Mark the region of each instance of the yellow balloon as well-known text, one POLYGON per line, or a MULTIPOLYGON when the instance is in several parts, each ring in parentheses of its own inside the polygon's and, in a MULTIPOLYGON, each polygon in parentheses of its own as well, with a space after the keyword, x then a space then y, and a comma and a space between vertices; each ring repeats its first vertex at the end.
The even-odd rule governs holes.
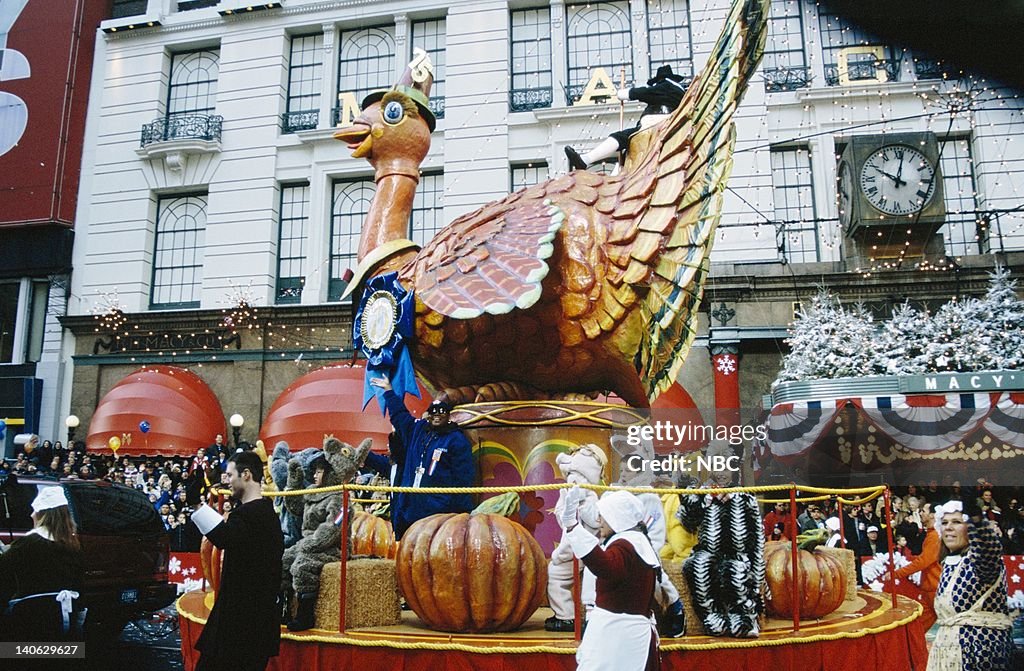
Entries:
POLYGON ((117 436, 113 436, 109 438, 107 443, 109 448, 116 453, 121 446, 121 439, 117 436))

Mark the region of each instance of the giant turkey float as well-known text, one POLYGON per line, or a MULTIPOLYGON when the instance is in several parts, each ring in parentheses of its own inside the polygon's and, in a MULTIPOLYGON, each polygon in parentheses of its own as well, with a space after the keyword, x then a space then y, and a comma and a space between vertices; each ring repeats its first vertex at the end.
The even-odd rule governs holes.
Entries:
MULTIPOLYGON (((650 420, 646 411, 672 386, 697 331, 698 311, 736 138, 733 114, 762 56, 767 28, 768 0, 735 0, 707 63, 668 118, 634 135, 622 171, 615 176, 577 170, 512 194, 452 221, 421 249, 405 237, 419 173, 435 123, 428 104, 432 75, 429 59, 419 52, 395 87, 366 97, 356 121, 334 134, 376 169, 377 190, 362 230, 357 268, 348 293, 360 299, 353 332, 369 375, 389 374, 397 393, 415 392, 417 378, 457 407, 452 414, 475 446, 481 506, 472 514, 435 515, 414 523, 395 550, 383 525, 349 509, 364 492, 385 492, 387 486, 345 485, 342 522, 353 542, 340 544, 337 561, 323 566, 313 629, 282 633, 281 653, 267 667, 279 671, 331 669, 573 669, 581 631, 547 631, 547 561, 559 540, 552 509, 565 482, 555 462, 587 443, 615 447, 630 427, 650 420)), ((683 522, 700 541, 690 558, 663 567, 680 592, 686 615, 685 636, 661 640, 662 668, 923 669, 924 639, 917 622, 921 606, 907 598, 855 590, 851 551, 813 547, 814 539, 764 546, 757 507, 751 494, 650 490, 684 502, 683 522)), ((206 590, 185 593, 178 601, 185 668, 193 669, 199 654, 193 649, 215 597, 219 561, 215 551, 206 561, 212 583, 206 590)), ((608 462, 594 488, 619 477, 615 460, 608 462)), ((879 494, 879 488, 842 492, 850 500, 879 494)), ((583 621, 576 585, 575 623, 583 621)))

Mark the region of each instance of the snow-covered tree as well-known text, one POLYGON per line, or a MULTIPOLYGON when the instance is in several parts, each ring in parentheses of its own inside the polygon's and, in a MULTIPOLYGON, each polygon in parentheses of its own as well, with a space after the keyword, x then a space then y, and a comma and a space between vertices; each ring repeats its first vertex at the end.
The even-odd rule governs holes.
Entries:
POLYGON ((1012 370, 1024 368, 1024 302, 1018 298, 1016 291, 1016 281, 1011 279, 1009 270, 1000 265, 991 273, 988 291, 982 300, 984 316, 992 333, 993 369, 1012 370))
POLYGON ((874 346, 875 335, 873 325, 867 312, 861 307, 854 311, 845 310, 834 295, 826 289, 822 289, 810 301, 809 306, 798 311, 786 342, 790 346, 791 352, 784 357, 782 370, 777 378, 777 382, 800 380, 857 376, 873 373, 876 354, 874 346))
POLYGON ((991 343, 992 334, 986 323, 983 302, 973 297, 959 300, 953 300, 943 305, 937 310, 924 334, 928 338, 920 358, 927 372, 968 372, 992 368, 993 354, 991 343))
POLYGON ((921 358, 927 341, 926 329, 930 324, 930 315, 918 311, 907 302, 895 308, 891 318, 880 326, 878 338, 878 357, 876 370, 879 375, 916 375, 926 372, 924 363, 921 358))
POLYGON ((879 374, 880 358, 878 347, 879 334, 872 315, 862 303, 858 303, 850 310, 845 310, 845 320, 842 325, 843 331, 838 343, 838 363, 835 377, 865 376, 879 374))
POLYGON ((1024 370, 1024 302, 1017 296, 1016 285, 1007 269, 998 266, 991 275, 988 291, 983 298, 952 299, 930 315, 905 304, 896 308, 891 319, 877 326, 869 313, 861 304, 849 310, 842 307, 834 294, 823 287, 797 315, 786 341, 792 351, 784 357, 776 383, 788 381, 876 375, 915 375, 939 372, 971 372, 985 370, 1024 370))

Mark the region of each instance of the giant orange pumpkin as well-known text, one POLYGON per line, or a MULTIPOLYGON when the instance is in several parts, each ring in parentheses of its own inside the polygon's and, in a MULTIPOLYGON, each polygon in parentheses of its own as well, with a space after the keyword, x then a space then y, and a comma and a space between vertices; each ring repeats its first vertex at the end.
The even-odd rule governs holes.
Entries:
MULTIPOLYGON (((800 587, 799 592, 799 614, 801 619, 821 618, 838 608, 845 599, 847 578, 844 566, 836 556, 816 549, 812 551, 798 550, 800 587)), ((794 587, 791 546, 789 542, 770 542, 765 544, 766 578, 770 591, 767 605, 769 613, 783 617, 792 617, 797 591, 794 587)))
POLYGON ((476 633, 514 630, 521 626, 539 607, 547 591, 546 561, 540 546, 524 527, 498 514, 436 514, 414 523, 402 537, 396 562, 399 587, 411 609, 431 628, 443 631, 476 633))
POLYGON ((397 553, 397 545, 390 522, 367 512, 357 512, 351 517, 350 532, 352 544, 351 551, 354 556, 367 555, 383 558, 394 559, 397 553))

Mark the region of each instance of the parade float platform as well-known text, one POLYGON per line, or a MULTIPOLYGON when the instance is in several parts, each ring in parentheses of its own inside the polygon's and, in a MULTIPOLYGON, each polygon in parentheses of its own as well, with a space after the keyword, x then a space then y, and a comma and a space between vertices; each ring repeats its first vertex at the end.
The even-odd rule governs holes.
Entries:
MULTIPOLYGON (((863 590, 836 611, 821 620, 801 622, 800 632, 794 632, 792 620, 768 619, 759 639, 714 638, 703 635, 661 640, 663 671, 770 669, 799 671, 884 669, 891 671, 925 669, 927 653, 919 619, 921 608, 916 601, 900 596, 893 607, 891 595, 863 590)), ((544 632, 543 621, 551 612, 542 607, 518 632, 486 635, 452 634, 427 629, 411 611, 403 612, 401 625, 349 630, 343 633, 317 629, 294 634, 283 628, 280 655, 269 662, 268 671, 326 671, 330 669, 373 669, 377 671, 570 671, 576 668, 574 653, 577 645, 571 634, 544 632)), ((199 655, 193 648, 208 615, 204 591, 185 593, 177 602, 185 669, 193 671, 199 655)))

